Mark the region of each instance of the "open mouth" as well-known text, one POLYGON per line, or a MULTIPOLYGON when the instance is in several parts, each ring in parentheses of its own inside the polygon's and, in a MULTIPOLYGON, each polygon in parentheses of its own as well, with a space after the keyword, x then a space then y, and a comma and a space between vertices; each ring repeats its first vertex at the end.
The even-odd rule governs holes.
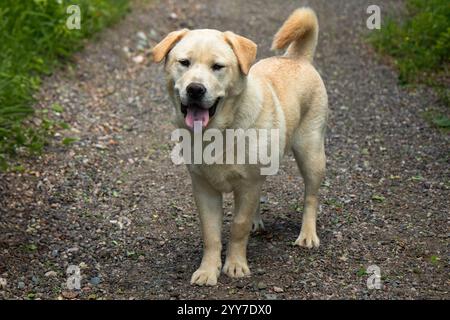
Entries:
POLYGON ((201 122, 203 128, 207 126, 211 118, 215 115, 218 105, 220 101, 220 96, 210 108, 206 109, 197 104, 187 105, 181 104, 181 111, 184 115, 186 125, 193 130, 195 122, 201 122))

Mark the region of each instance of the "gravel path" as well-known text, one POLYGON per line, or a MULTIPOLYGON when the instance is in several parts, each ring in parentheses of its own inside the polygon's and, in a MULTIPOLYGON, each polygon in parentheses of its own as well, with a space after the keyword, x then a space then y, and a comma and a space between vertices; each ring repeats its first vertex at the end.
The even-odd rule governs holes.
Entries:
MULTIPOLYGON (((124 21, 103 33, 75 58, 75 63, 48 78, 38 97, 41 109, 57 101, 66 109, 61 117, 73 127, 62 135, 80 138, 69 148, 62 147, 58 136, 40 157, 25 161, 26 172, 0 175, 0 298, 131 299, 189 298, 274 299, 352 298, 373 299, 449 298, 449 137, 430 127, 420 114, 427 108, 436 106, 436 95, 425 89, 413 90, 398 86, 395 72, 381 61, 364 42, 367 0, 329 1, 284 1, 282 6, 271 0, 184 1, 172 0, 137 5, 124 21), (151 46, 169 31, 183 27, 208 27, 234 31, 253 39, 259 46, 259 57, 269 56, 272 37, 282 22, 294 8, 305 4, 312 6, 318 12, 321 28, 316 64, 324 79, 329 93, 331 113, 327 143, 327 177, 321 192, 321 210, 318 221, 321 248, 311 251, 291 246, 300 229, 303 187, 292 155, 286 158, 278 175, 267 180, 262 210, 267 232, 253 236, 249 244, 249 265, 253 273, 251 278, 233 280, 221 275, 217 288, 190 287, 189 280, 201 259, 201 238, 188 175, 184 167, 173 165, 170 160, 171 107, 165 93, 163 67, 140 62, 138 31, 146 32, 151 46), (80 292, 65 289, 68 265, 79 265, 82 276, 80 292), (364 269, 375 264, 381 269, 382 290, 368 290, 364 269)), ((231 212, 231 198, 227 197, 223 240, 227 241, 231 212)), ((383 13, 401 9, 397 1, 383 1, 383 13)))

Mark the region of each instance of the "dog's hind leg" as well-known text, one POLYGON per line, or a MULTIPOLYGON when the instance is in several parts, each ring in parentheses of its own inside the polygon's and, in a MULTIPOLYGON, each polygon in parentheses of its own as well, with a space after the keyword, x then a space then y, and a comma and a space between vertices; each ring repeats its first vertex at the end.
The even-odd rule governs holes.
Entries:
POLYGON ((303 119, 302 123, 296 131, 292 146, 293 152, 297 163, 305 184, 304 207, 302 223, 300 234, 295 243, 296 245, 309 248, 318 247, 320 242, 316 232, 316 222, 318 207, 318 192, 325 173, 325 165, 326 161, 324 149, 325 123, 326 115, 322 116, 317 116, 313 119, 303 119))
POLYGON ((252 228, 252 232, 257 232, 262 231, 265 229, 263 221, 261 216, 260 209, 260 204, 258 204, 258 207, 254 216, 253 221, 252 228))

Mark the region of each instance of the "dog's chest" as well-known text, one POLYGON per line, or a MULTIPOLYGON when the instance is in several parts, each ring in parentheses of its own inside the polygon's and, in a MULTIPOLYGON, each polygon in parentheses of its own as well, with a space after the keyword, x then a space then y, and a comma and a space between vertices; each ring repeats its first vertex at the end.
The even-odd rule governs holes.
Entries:
POLYGON ((200 176, 206 180, 212 187, 218 191, 225 193, 232 192, 235 186, 239 184, 241 180, 249 178, 249 173, 244 166, 240 165, 213 165, 188 165, 188 170, 195 174, 200 176))

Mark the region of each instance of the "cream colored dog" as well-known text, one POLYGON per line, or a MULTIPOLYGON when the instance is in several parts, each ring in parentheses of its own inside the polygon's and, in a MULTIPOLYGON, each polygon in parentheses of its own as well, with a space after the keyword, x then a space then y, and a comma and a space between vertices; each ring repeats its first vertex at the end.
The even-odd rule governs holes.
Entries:
MULTIPOLYGON (((160 63, 164 58, 168 91, 175 108, 177 127, 193 130, 194 122, 199 121, 205 129, 251 128, 280 129, 279 148, 281 157, 288 149, 292 150, 305 183, 304 209, 302 227, 295 244, 309 248, 320 246, 316 231, 316 219, 318 207, 318 191, 325 172, 324 138, 328 111, 326 90, 320 76, 312 64, 318 36, 318 22, 315 13, 310 8, 302 8, 295 11, 276 34, 272 49, 288 49, 284 55, 262 60, 252 66, 256 56, 257 46, 250 40, 233 33, 206 29, 192 31, 185 29, 172 32, 152 49, 153 60, 160 63)), ((223 270, 229 277, 242 277, 250 274, 246 256, 247 243, 252 226, 256 229, 263 227, 259 212, 261 186, 265 179, 255 165, 242 165, 199 164, 187 166, 192 179, 194 197, 199 211, 204 244, 203 258, 200 266, 192 276, 190 283, 200 285, 216 285, 222 265, 221 259, 222 197, 223 193, 234 192, 235 211, 231 228, 231 237, 223 270)))

